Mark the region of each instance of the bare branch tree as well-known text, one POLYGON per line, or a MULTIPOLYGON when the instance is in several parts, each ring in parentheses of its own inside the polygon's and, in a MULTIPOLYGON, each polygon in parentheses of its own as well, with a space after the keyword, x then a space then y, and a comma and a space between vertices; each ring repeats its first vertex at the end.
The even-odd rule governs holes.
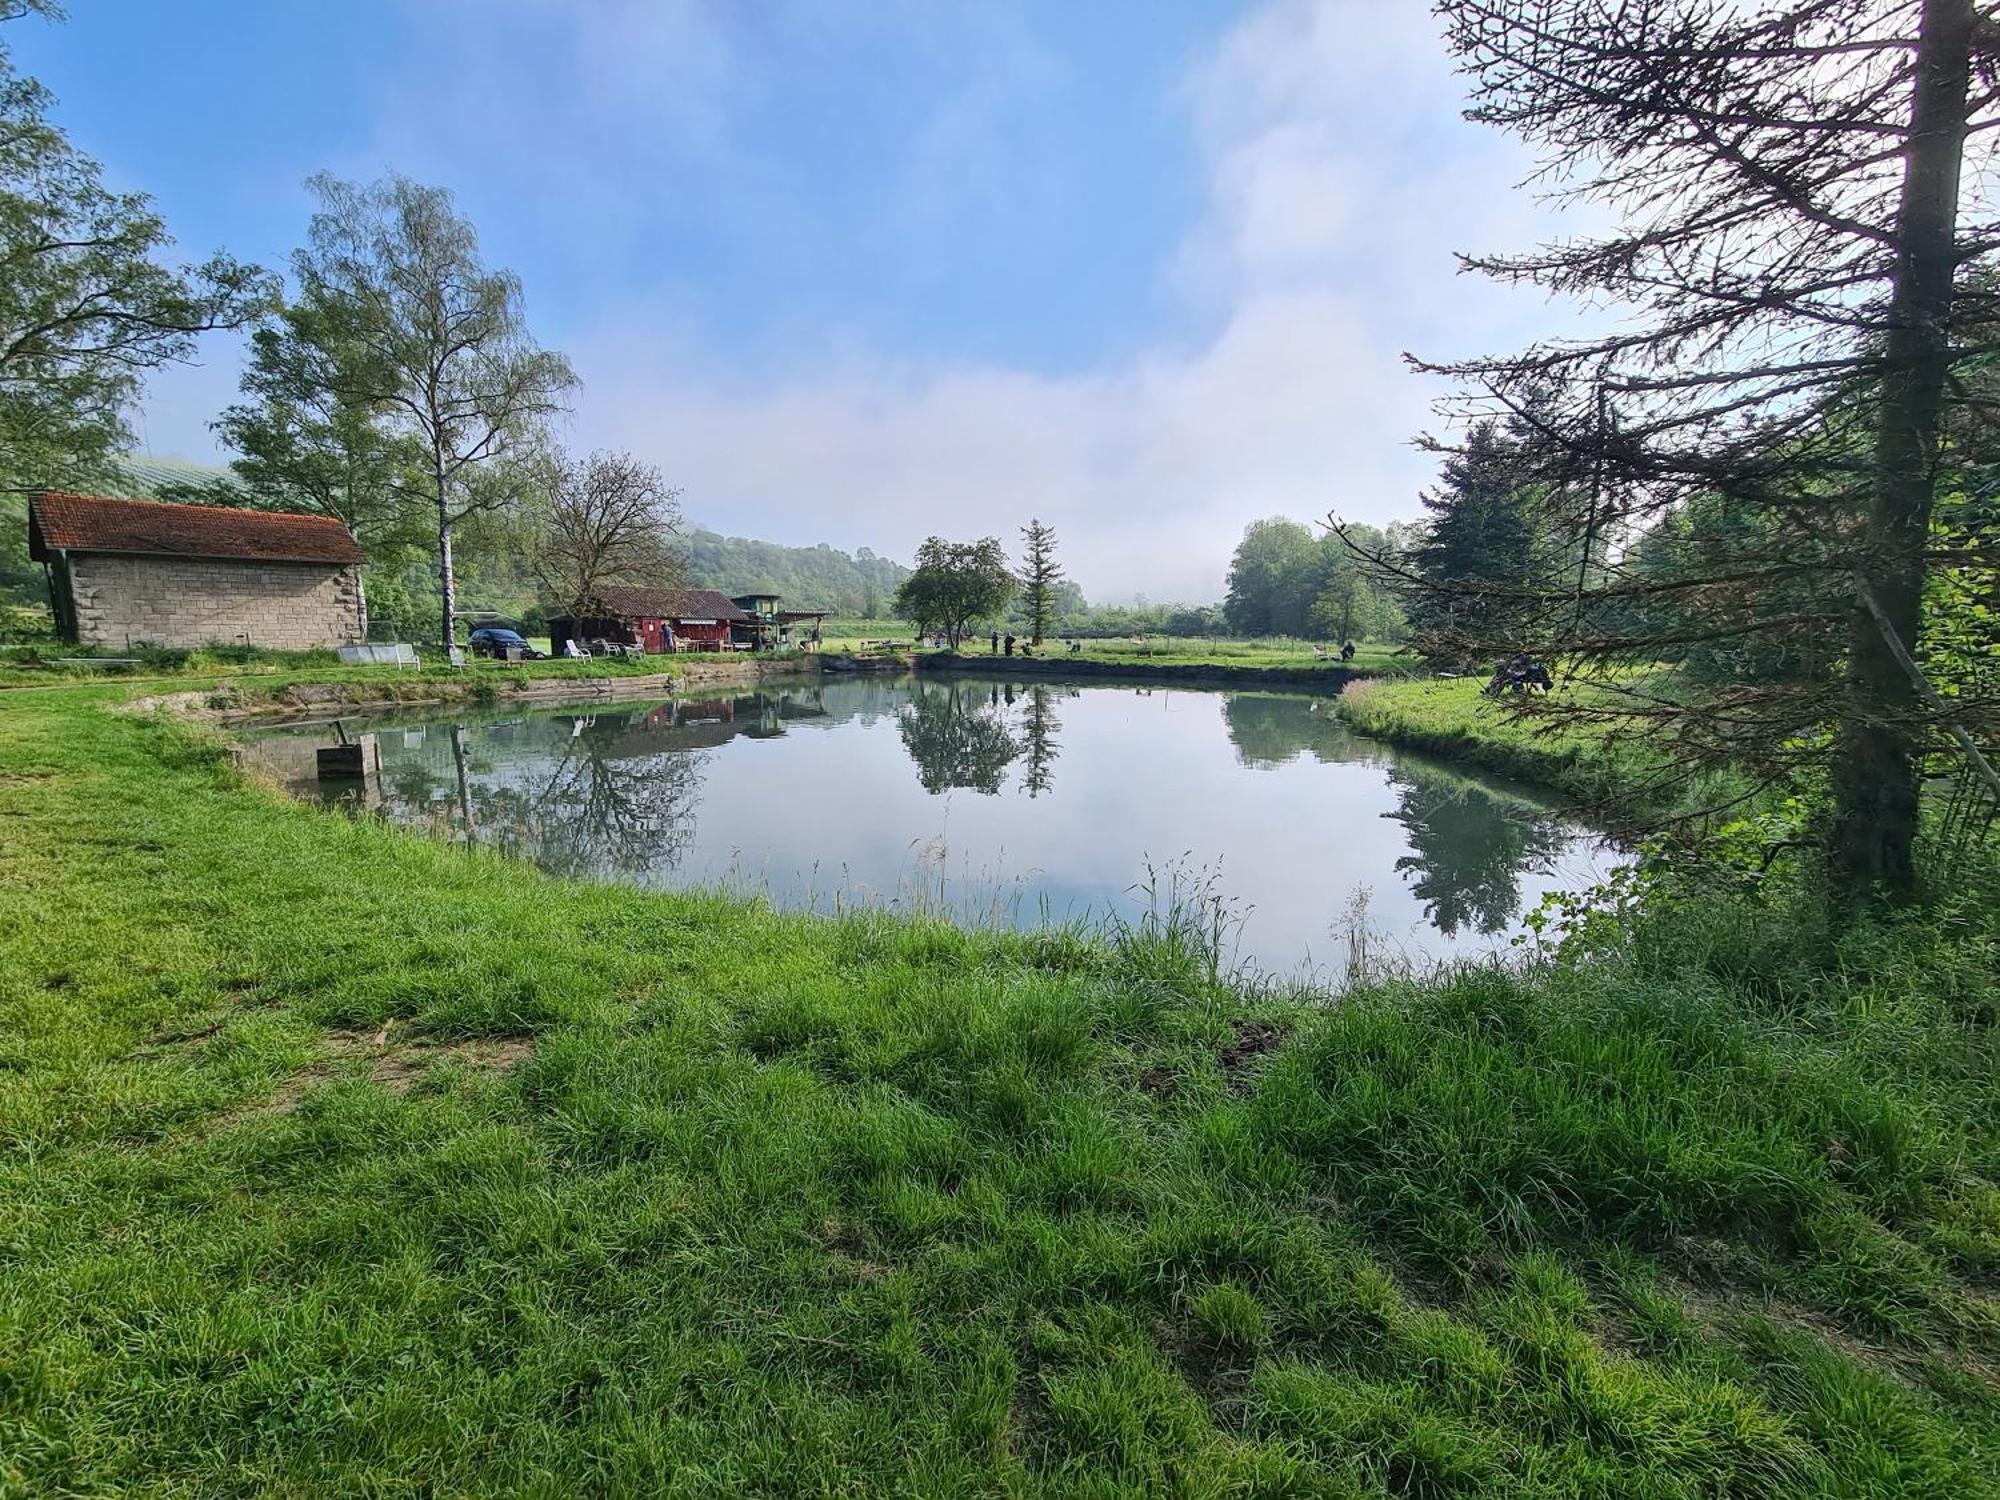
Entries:
POLYGON ((545 603, 555 612, 582 618, 602 614, 604 589, 621 586, 677 587, 685 571, 685 559, 675 541, 681 524, 679 490, 668 487, 659 470, 627 454, 596 453, 583 461, 565 461, 558 467, 531 560, 545 603))

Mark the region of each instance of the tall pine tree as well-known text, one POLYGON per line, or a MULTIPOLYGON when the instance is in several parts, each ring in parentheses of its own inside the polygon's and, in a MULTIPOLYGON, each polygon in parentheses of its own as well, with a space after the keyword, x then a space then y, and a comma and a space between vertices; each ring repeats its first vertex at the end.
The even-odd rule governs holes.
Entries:
POLYGON ((1551 700, 1547 713, 1600 714, 1606 699, 1623 696, 1622 728, 1659 737, 1677 770, 1722 765, 1825 797, 1823 848, 1838 890, 1913 894, 1920 801, 1940 750, 1972 768, 1979 705, 1932 694, 1916 667, 1933 654, 1924 604, 1939 571, 1985 567, 1986 549, 1937 547, 1932 530, 1968 478, 1952 429, 1981 404, 1968 378, 2000 324, 1989 283, 2000 226, 1992 185, 2000 117, 1992 6, 1964 0, 1441 0, 1435 6, 1472 91, 1471 118, 1517 133, 1538 158, 1537 178, 1559 202, 1591 205, 1607 226, 1518 255, 1466 257, 1468 268, 1619 311, 1615 325, 1499 357, 1417 367, 1462 383, 1456 410, 1516 420, 1522 470, 1536 476, 1537 522, 1574 566, 1533 580, 1517 595, 1539 618, 1538 642, 1600 685, 1596 700, 1551 700), (1821 641, 1834 641, 1842 662, 1669 695, 1632 688, 1628 676, 1671 647, 1768 656, 1782 634, 1785 654, 1810 668, 1821 641), (1720 497, 1743 523, 1708 530, 1667 579, 1638 576, 1602 538, 1639 536, 1703 497, 1720 497), (1615 622, 1670 598, 1683 628, 1623 634, 1615 622))
POLYGON ((1055 559, 1056 536, 1054 529, 1033 518, 1029 525, 1023 528, 1024 558, 1021 580, 1023 603, 1032 642, 1038 646, 1053 624, 1063 570, 1055 559))
POLYGON ((1491 419, 1476 424, 1464 446, 1446 459, 1439 487, 1421 497, 1430 518, 1408 561, 1422 584, 1407 591, 1412 642, 1428 660, 1469 664, 1482 644, 1513 639, 1525 621, 1513 592, 1530 579, 1535 566, 1535 527, 1524 497, 1514 446, 1491 419))

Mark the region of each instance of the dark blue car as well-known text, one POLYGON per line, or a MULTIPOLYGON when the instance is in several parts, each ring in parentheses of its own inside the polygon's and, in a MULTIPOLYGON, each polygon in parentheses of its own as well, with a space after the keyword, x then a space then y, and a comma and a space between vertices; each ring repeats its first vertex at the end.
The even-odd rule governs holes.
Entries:
POLYGON ((518 659, 544 659, 547 653, 534 648, 517 632, 511 629, 498 627, 479 627, 470 632, 469 649, 473 655, 502 659, 506 659, 511 651, 518 659))

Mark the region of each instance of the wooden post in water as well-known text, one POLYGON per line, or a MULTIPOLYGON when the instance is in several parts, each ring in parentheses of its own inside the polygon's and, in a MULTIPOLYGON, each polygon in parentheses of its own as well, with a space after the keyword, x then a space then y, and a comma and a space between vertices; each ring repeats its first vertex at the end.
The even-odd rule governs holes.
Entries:
POLYGON ((372 732, 350 739, 342 722, 336 721, 335 727, 341 739, 337 745, 318 748, 316 752, 317 775, 321 779, 365 779, 371 775, 379 775, 381 768, 378 737, 372 732))

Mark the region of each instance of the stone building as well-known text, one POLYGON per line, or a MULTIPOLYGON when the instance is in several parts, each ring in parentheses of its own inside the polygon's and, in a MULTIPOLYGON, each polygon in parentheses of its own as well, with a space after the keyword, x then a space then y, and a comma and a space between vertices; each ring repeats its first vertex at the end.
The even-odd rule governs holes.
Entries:
POLYGON ((368 632, 359 547, 338 522, 319 516, 44 492, 31 497, 29 512, 29 555, 44 565, 58 632, 68 641, 116 649, 246 644, 269 649, 311 649, 361 642, 368 632))

